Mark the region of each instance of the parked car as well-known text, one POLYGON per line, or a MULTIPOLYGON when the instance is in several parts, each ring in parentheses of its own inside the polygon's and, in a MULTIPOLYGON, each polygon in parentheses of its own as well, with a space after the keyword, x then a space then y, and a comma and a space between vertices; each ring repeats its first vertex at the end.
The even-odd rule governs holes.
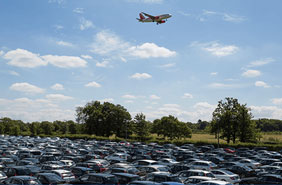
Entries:
POLYGON ((215 178, 203 176, 191 176, 187 178, 183 183, 186 185, 198 184, 199 183, 203 181, 214 180, 215 180, 215 178))
POLYGON ((127 184, 134 181, 140 180, 140 176, 138 175, 131 174, 127 173, 113 173, 113 175, 115 175, 117 177, 119 185, 120 184, 127 184))
POLYGON ((73 181, 69 182, 72 184, 118 184, 118 180, 117 177, 111 174, 99 173, 92 173, 81 176, 73 181))
POLYGON ((71 171, 67 170, 59 169, 61 170, 52 170, 51 173, 53 173, 59 176, 64 180, 67 182, 69 182, 75 180, 75 176, 74 175, 71 171))
POLYGON ((77 167, 73 167, 72 166, 71 171, 74 175, 76 178, 82 176, 86 174, 92 173, 96 173, 95 172, 93 169, 89 168, 76 166, 77 167))
POLYGON ((3 182, 3 184, 7 184, 20 185, 42 185, 40 181, 34 177, 30 176, 14 176, 12 177, 11 177, 7 179, 3 182))
POLYGON ((65 180, 64 180, 59 176, 57 174, 51 173, 38 173, 36 176, 39 181, 43 184, 54 185, 60 184, 64 184, 65 182, 65 180))
POLYGON ((189 164, 189 167, 192 169, 196 169, 207 170, 211 170, 217 168, 217 165, 210 161, 206 161, 198 160, 199 161, 194 161, 189 164))
POLYGON ((213 173, 215 177, 216 178, 220 180, 226 181, 231 183, 235 184, 240 182, 240 179, 238 175, 233 173, 233 172, 227 170, 217 169, 215 170, 211 170, 211 173, 213 173))
POLYGON ((182 182, 178 176, 167 172, 154 172, 147 174, 145 178, 144 179, 144 180, 158 182, 167 182, 171 181, 176 182, 182 182))

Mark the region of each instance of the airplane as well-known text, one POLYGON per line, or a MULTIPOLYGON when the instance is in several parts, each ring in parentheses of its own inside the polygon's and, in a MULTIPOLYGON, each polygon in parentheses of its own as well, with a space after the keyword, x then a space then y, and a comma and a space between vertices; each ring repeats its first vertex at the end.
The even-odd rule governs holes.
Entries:
POLYGON ((139 12, 139 17, 141 18, 136 18, 138 21, 143 23, 146 22, 156 22, 157 24, 161 24, 166 22, 168 18, 172 17, 172 15, 170 14, 164 14, 157 16, 153 16, 149 14, 142 12, 140 14, 139 12), (145 17, 146 15, 147 17, 147 18, 145 17))

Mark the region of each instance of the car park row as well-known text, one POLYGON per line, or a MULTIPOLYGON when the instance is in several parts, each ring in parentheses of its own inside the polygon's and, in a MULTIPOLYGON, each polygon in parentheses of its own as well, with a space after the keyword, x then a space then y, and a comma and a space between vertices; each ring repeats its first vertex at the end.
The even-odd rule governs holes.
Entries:
POLYGON ((8 136, 2 136, 0 139, 0 180, 2 184, 129 184, 133 185, 142 184, 172 185, 189 184, 214 185, 239 184, 282 184, 282 156, 280 152, 270 151, 265 148, 260 147, 254 148, 216 148, 212 145, 200 146, 195 146, 192 144, 187 144, 180 146, 176 146, 172 144, 159 145, 155 143, 146 144, 139 142, 130 143, 125 141, 119 142, 88 140, 79 139, 77 140, 71 140, 64 138, 8 136))

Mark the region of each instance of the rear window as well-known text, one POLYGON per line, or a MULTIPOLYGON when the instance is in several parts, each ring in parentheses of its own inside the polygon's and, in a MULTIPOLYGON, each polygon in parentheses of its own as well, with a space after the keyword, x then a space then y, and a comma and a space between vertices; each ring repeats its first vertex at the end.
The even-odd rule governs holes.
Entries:
POLYGON ((31 180, 26 183, 27 184, 31 185, 36 184, 41 184, 39 181, 35 180, 31 180))
POLYGON ((106 180, 107 185, 108 184, 112 183, 117 184, 118 183, 118 179, 114 176, 110 177, 109 176, 106 180))

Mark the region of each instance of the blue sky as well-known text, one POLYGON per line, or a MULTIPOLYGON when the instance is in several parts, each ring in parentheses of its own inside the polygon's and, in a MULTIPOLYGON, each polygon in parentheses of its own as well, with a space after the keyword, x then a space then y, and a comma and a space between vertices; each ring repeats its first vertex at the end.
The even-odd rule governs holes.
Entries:
POLYGON ((108 0, 104 1, 88 0, 0 0, 0 80, 0 117, 8 117, 29 122, 34 121, 75 120, 75 109, 91 101, 107 101, 124 106, 133 116, 142 111, 150 121, 168 115, 173 115, 184 121, 195 122, 199 119, 209 121, 218 102, 226 97, 234 97, 250 108, 254 118, 267 118, 282 119, 282 84, 281 61, 282 53, 281 20, 282 14, 281 10, 282 2, 278 0, 267 1, 259 0, 212 0, 108 0), (173 15, 165 24, 157 25, 153 23, 140 23, 136 19, 141 11, 154 15, 169 13, 173 15))

